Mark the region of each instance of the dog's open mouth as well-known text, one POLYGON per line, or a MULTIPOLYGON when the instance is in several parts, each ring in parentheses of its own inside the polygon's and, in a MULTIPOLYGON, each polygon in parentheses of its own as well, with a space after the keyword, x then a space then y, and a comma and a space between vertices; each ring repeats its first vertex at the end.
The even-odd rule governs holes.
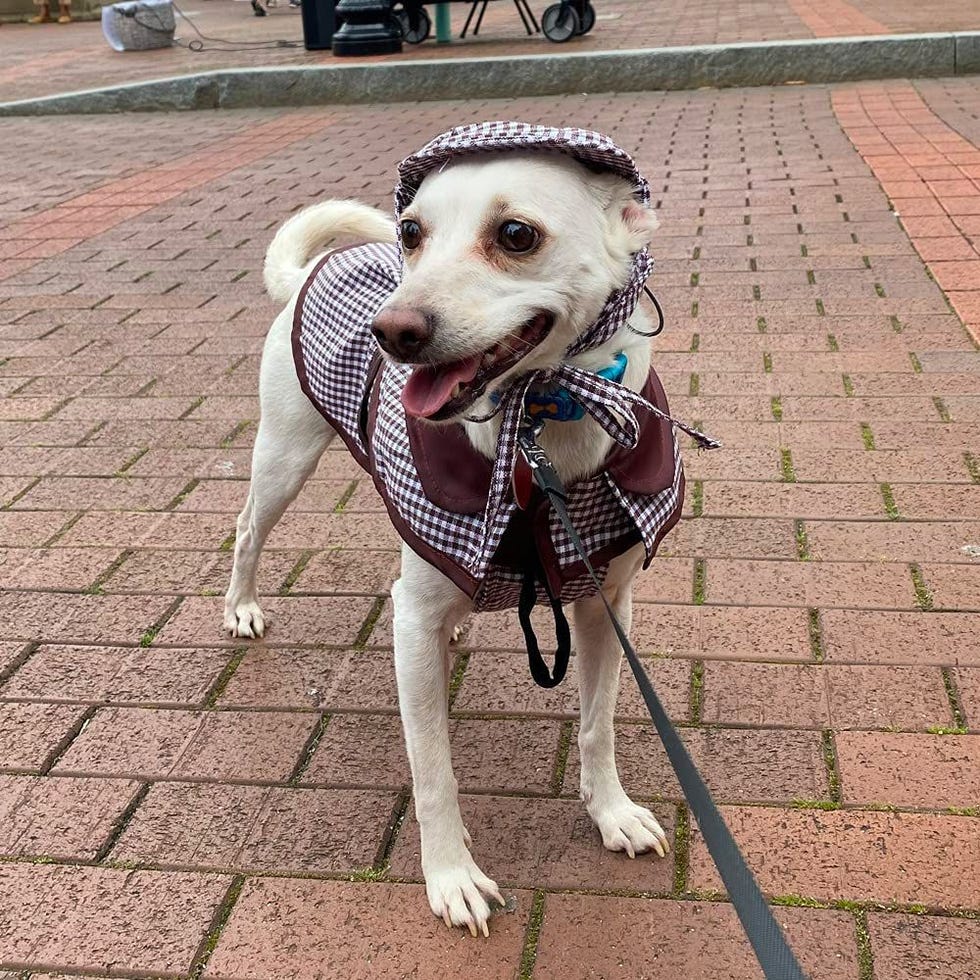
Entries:
POLYGON ((484 393, 491 382, 516 364, 541 343, 551 331, 555 321, 553 314, 541 312, 490 350, 457 361, 433 365, 419 365, 411 373, 402 392, 402 404, 408 414, 415 417, 438 421, 451 418, 471 405, 484 393))

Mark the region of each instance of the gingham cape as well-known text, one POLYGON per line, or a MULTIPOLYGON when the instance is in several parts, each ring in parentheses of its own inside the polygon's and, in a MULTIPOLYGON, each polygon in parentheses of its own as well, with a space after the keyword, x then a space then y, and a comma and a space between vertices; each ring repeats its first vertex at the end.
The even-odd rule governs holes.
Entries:
MULTIPOLYGON (((471 447, 460 425, 438 426, 406 417, 399 397, 412 367, 382 360, 370 331, 371 320, 401 279, 402 259, 398 245, 373 243, 333 252, 319 263, 303 286, 294 311, 293 355, 303 391, 342 437, 357 461, 371 474, 400 536, 422 557, 440 569, 471 598, 477 611, 516 608, 533 542, 553 593, 566 603, 596 592, 573 546, 546 501, 536 495, 528 511, 519 511, 509 491, 524 396, 532 384, 562 384, 619 443, 601 472, 568 488, 567 509, 600 576, 611 559, 642 541, 648 564, 664 534, 679 520, 684 486, 682 465, 662 386, 652 370, 642 395, 565 363, 555 371, 526 374, 504 395, 496 459, 491 463, 471 447), (642 405, 639 421, 633 408, 642 405)), ((638 201, 649 201, 647 186, 627 154, 601 134, 516 123, 487 123, 457 128, 443 135, 400 164, 395 213, 408 205, 426 175, 459 155, 481 151, 538 148, 570 154, 591 168, 611 170, 633 183, 638 201)), ((645 249, 635 254, 627 284, 611 295, 597 320, 565 353, 568 358, 608 341, 629 320, 652 265, 645 249)))
MULTIPOLYGON (((442 571, 471 597, 477 610, 516 608, 527 563, 524 547, 533 540, 553 591, 565 604, 595 591, 565 532, 544 500, 538 498, 526 513, 507 498, 491 517, 499 532, 487 536, 489 494, 495 466, 471 447, 460 425, 437 426, 407 417, 399 398, 411 368, 380 359, 369 322, 398 282, 400 266, 394 245, 369 244, 329 255, 311 274, 296 305, 293 332, 294 359, 303 391, 339 433, 358 463, 371 474, 400 536, 420 555, 442 571)), ((596 567, 603 570, 611 559, 642 540, 649 562, 661 538, 679 519, 684 483, 678 448, 670 423, 656 416, 645 415, 640 424, 636 448, 631 452, 616 447, 602 472, 569 488, 568 510, 596 567)), ((666 398, 652 370, 643 394, 665 412, 666 398)))

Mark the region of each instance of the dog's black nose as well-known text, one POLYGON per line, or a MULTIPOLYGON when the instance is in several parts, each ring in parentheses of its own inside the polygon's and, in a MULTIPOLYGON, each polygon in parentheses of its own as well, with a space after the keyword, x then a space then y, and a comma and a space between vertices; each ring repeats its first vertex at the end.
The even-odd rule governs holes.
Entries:
POLYGON ((381 348, 392 357, 405 361, 411 361, 421 353, 433 335, 432 316, 415 309, 396 307, 389 307, 380 311, 373 320, 371 329, 381 348))

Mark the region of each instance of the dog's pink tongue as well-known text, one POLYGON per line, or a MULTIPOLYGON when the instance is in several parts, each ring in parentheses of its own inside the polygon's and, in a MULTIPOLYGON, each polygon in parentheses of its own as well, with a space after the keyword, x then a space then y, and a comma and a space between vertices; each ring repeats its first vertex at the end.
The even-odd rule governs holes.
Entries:
POLYGON ((473 380, 480 366, 482 355, 476 354, 469 358, 449 364, 434 366, 427 365, 416 367, 409 376, 401 395, 402 404, 407 413, 415 417, 426 418, 434 414, 448 402, 457 383, 466 383, 473 380))

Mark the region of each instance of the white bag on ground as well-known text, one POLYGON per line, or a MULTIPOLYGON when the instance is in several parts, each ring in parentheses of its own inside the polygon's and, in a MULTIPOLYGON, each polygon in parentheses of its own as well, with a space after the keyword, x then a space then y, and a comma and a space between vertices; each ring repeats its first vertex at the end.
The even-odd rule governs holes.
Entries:
POLYGON ((112 48, 118 51, 155 49, 172 46, 175 32, 175 16, 171 0, 131 0, 102 7, 102 26, 104 35, 112 48))

